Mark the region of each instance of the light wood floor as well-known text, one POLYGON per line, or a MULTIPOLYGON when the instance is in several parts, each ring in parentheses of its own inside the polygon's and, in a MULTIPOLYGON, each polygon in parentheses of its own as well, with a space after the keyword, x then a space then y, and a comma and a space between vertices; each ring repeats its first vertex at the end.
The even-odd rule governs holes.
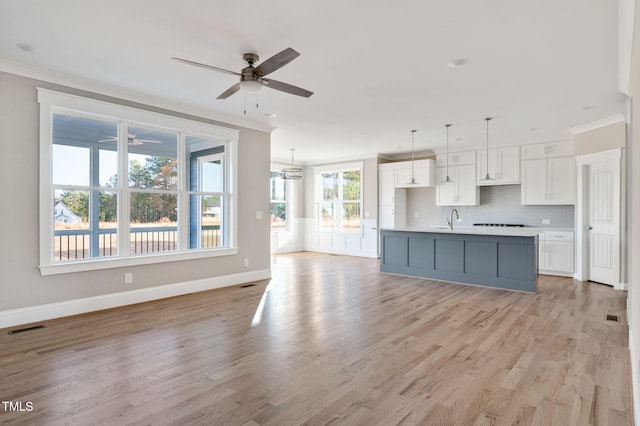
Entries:
POLYGON ((0 405, 0 421, 9 425, 95 424, 106 425, 299 425, 415 425, 627 425, 632 423, 626 315, 626 293, 596 284, 582 283, 565 278, 540 276, 537 295, 381 274, 376 260, 309 253, 274 256, 273 279, 244 288, 233 287, 48 322, 46 328, 12 335, 0 332, 0 400, 33 402, 33 412, 4 412, 0 405), (620 322, 606 321, 606 314, 620 315, 620 322))

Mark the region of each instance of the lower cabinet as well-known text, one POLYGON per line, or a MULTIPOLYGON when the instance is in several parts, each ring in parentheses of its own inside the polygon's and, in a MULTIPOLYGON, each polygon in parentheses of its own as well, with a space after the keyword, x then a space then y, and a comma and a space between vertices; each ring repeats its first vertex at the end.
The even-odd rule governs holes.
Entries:
POLYGON ((574 272, 574 233, 571 231, 544 231, 539 236, 539 273, 551 275, 568 276, 572 276, 574 272))

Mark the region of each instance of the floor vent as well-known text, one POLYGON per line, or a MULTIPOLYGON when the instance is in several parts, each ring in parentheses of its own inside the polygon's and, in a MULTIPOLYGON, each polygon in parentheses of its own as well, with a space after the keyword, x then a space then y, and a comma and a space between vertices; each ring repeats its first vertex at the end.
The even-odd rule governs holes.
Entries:
POLYGON ((256 285, 254 284, 244 284, 246 285, 241 285, 240 288, 244 288, 253 287, 256 285))
POLYGON ((44 325, 38 325, 36 326, 27 327, 25 328, 12 330, 8 331, 8 334, 11 335, 25 332, 34 330, 46 328, 44 325))
POLYGON ((606 320, 611 321, 619 322, 619 316, 617 315, 607 314, 606 316, 606 320))

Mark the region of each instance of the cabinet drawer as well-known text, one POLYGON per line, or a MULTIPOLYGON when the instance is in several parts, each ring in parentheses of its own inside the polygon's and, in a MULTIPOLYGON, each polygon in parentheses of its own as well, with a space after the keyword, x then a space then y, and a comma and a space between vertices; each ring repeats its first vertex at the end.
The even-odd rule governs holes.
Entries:
POLYGON ((574 241, 574 232, 570 231, 544 231, 544 241, 574 241))

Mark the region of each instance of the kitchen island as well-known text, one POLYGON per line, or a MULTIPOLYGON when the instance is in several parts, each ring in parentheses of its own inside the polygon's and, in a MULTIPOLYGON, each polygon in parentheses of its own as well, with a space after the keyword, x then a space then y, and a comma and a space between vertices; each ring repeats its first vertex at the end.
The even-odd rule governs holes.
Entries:
POLYGON ((401 229, 380 229, 381 249, 380 272, 420 277, 499 288, 529 292, 536 292, 538 270, 538 230, 523 228, 516 229, 498 228, 458 228, 451 230, 447 228, 430 228, 424 229, 405 228, 401 229))

